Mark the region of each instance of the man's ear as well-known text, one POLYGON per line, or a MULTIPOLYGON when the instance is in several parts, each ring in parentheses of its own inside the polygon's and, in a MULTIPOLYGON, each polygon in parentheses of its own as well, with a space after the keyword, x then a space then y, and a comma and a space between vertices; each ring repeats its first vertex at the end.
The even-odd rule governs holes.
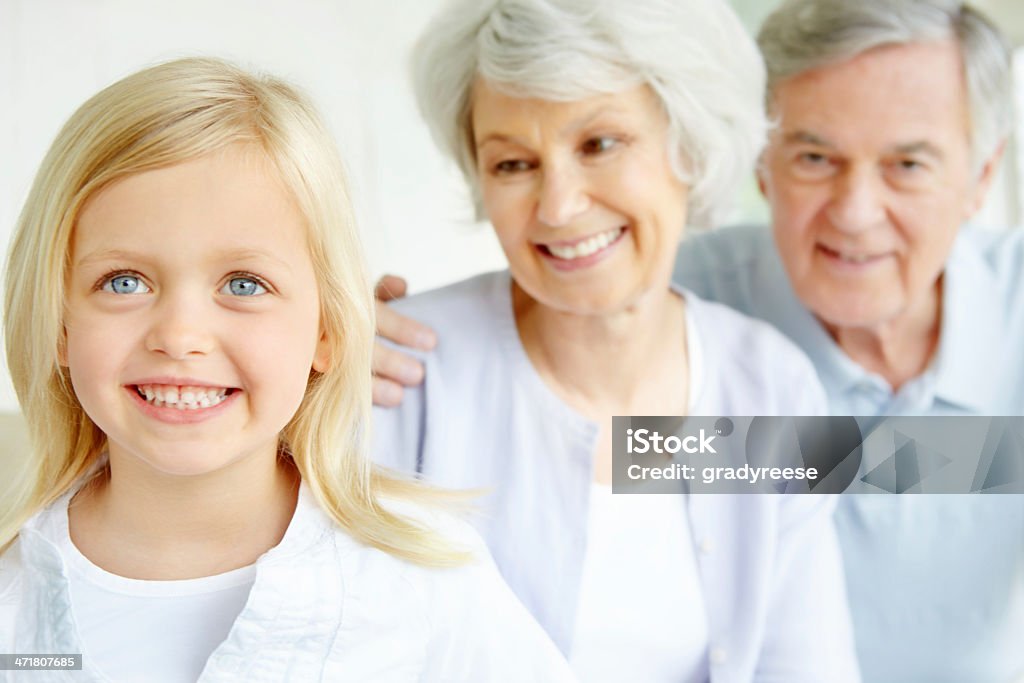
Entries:
POLYGON ((998 173, 999 167, 1007 146, 1007 140, 1003 139, 984 163, 979 173, 973 190, 964 209, 964 220, 968 219, 978 212, 984 204, 990 189, 998 173))
POLYGON ((758 160, 755 171, 758 189, 763 197, 768 200, 767 172, 764 165, 763 155, 758 160))
POLYGON ((331 347, 326 330, 321 330, 321 334, 316 347, 312 364, 312 369, 321 373, 327 372, 331 365, 331 347))

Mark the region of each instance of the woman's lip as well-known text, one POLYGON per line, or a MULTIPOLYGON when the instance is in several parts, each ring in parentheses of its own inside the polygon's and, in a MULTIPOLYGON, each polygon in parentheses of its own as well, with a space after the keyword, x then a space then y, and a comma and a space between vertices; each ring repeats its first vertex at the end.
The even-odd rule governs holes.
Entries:
POLYGON ((888 252, 876 253, 865 255, 859 255, 854 260, 848 257, 844 257, 842 252, 839 251, 822 244, 818 244, 816 249, 832 262, 851 268, 859 268, 873 265, 885 259, 889 258, 892 254, 888 252))
POLYGON ((535 245, 536 249, 548 263, 557 270, 567 272, 588 268, 598 263, 611 255, 612 251, 620 244, 628 231, 628 227, 624 226, 617 237, 609 244, 590 255, 569 260, 560 258, 549 252, 544 245, 535 245))
POLYGON ((563 248, 574 247, 602 234, 611 232, 613 230, 618 230, 620 233, 619 238, 628 226, 620 226, 617 228, 603 230, 571 240, 564 240, 536 243, 537 246, 546 248, 549 247, 563 248))
POLYGON ((148 417, 167 424, 192 424, 202 422, 215 417, 224 412, 243 393, 240 389, 232 391, 218 404, 209 408, 181 409, 152 405, 139 395, 134 385, 123 387, 143 414, 148 417))

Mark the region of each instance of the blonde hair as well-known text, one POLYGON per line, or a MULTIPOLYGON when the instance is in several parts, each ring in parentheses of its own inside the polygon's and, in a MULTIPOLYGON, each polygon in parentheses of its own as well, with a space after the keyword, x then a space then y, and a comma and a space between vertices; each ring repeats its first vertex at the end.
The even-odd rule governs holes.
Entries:
POLYGON ((76 219, 85 203, 102 188, 126 176, 187 161, 236 144, 252 145, 262 151, 298 204, 308 226, 308 242, 319 288, 321 324, 330 345, 329 368, 323 373, 311 371, 302 405, 281 434, 281 451, 291 456, 307 487, 325 511, 344 529, 360 541, 402 558, 426 565, 454 565, 467 558, 430 531, 386 510, 379 502, 380 496, 431 501, 444 496, 411 480, 395 479, 376 470, 366 457, 370 410, 370 364, 374 330, 372 293, 351 208, 343 168, 331 136, 310 102, 291 86, 275 78, 254 75, 221 60, 190 57, 138 71, 101 91, 79 108, 61 130, 41 165, 17 224, 8 259, 4 317, 8 365, 27 423, 34 456, 27 459, 26 483, 0 511, 0 549, 11 542, 26 519, 70 489, 95 467, 107 438, 83 410, 58 359, 63 338, 63 308, 69 246, 76 219))

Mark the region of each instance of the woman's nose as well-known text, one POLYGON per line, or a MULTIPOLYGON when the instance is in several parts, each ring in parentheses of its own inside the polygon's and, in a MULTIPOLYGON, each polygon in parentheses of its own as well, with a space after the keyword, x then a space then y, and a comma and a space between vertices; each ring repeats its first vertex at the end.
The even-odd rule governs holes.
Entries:
POLYGON ((537 217, 541 223, 550 227, 564 227, 590 207, 590 199, 585 179, 579 169, 563 166, 553 168, 549 167, 543 171, 537 207, 537 217))

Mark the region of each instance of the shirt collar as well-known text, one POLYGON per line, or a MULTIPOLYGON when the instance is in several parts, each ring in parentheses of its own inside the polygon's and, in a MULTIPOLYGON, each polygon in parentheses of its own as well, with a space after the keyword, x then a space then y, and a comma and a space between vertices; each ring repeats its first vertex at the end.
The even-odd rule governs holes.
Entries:
POLYGON ((939 347, 932 365, 936 376, 935 394, 937 398, 977 413, 988 413, 992 411, 999 382, 994 381, 999 372, 999 360, 1004 337, 1003 321, 998 306, 989 305, 985 299, 986 293, 997 291, 998 287, 995 277, 971 242, 969 233, 961 231, 956 240, 944 272, 942 318, 939 347))

